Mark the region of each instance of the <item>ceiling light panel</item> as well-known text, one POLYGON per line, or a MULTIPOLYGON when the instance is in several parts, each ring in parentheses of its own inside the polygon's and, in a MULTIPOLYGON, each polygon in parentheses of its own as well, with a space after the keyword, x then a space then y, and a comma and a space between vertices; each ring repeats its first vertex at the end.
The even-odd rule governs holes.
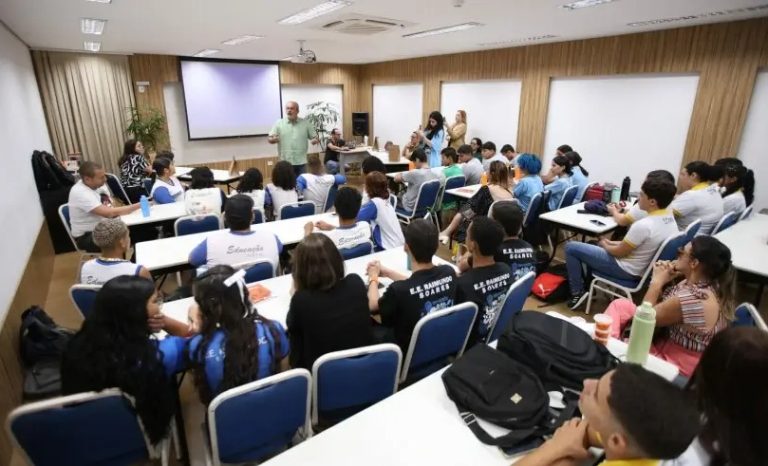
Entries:
POLYGON ((110 4, 113 1, 111 0, 86 0, 86 1, 94 3, 110 4))
POLYGON ((488 47, 495 47, 512 44, 517 44, 522 43, 539 41, 553 39, 557 38, 560 36, 547 34, 547 35, 530 36, 530 37, 493 42, 479 44, 479 46, 488 47))
POLYGON ((95 52, 99 52, 101 48, 101 43, 99 42, 89 41, 85 41, 84 44, 84 48, 86 51, 95 52))
POLYGON ((101 35, 104 31, 105 26, 107 21, 102 19, 86 18, 81 18, 81 30, 83 34, 101 35))
POLYGON ((239 45, 263 38, 263 36, 253 35, 246 35, 231 39, 225 41, 221 44, 232 46, 239 45))
POLYGON ((204 49, 192 55, 195 57, 206 57, 217 53, 221 51, 218 49, 204 49))
POLYGON ((567 4, 561 5, 560 8, 572 11, 585 8, 598 6, 603 4, 610 3, 617 0, 579 0, 567 4))
POLYGON ((482 25, 481 23, 469 22, 447 27, 434 29, 404 35, 401 37, 408 38, 418 38, 450 33, 462 31, 474 28, 482 25))
POLYGON ((295 25, 303 23, 324 15, 329 14, 345 7, 350 6, 352 2, 344 0, 329 0, 308 9, 299 12, 295 14, 282 19, 278 21, 278 24, 285 25, 295 25))

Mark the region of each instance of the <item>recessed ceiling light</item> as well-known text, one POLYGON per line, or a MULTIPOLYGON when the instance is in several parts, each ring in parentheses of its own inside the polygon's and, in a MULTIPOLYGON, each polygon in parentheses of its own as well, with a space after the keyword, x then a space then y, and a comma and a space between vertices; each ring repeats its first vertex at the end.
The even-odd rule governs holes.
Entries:
POLYGON ((293 25, 300 24, 313 19, 333 12, 352 4, 352 1, 340 0, 329 0, 308 9, 299 12, 295 14, 279 20, 278 23, 282 25, 293 25))
POLYGON ((250 42, 259 39, 263 38, 263 36, 251 35, 246 35, 235 38, 225 41, 221 44, 233 46, 242 44, 250 42))
POLYGON ((113 1, 111 0, 85 0, 87 1, 95 3, 109 4, 113 1))
POLYGON ((101 48, 101 42, 85 41, 84 44, 84 49, 87 51, 95 52, 99 52, 101 48))
POLYGON ((578 0, 573 2, 566 4, 560 6, 560 8, 569 10, 573 11, 574 10, 585 8, 592 7, 612 2, 617 0, 578 0))
POLYGON ((546 35, 530 36, 530 37, 515 39, 494 42, 484 43, 479 44, 480 46, 487 47, 501 46, 509 44, 521 43, 528 42, 538 41, 552 39, 557 38, 560 36, 548 34, 546 35))
POLYGON ((471 22, 456 25, 413 33, 404 35, 401 37, 408 38, 417 38, 462 31, 483 25, 481 23, 471 22))
POLYGON ((195 57, 205 57, 220 52, 220 50, 218 49, 204 49, 192 55, 195 57))
POLYGON ((672 23, 717 17, 761 12, 768 9, 768 4, 762 4, 749 7, 738 8, 721 11, 713 11, 705 13, 677 17, 663 18, 645 21, 640 21, 626 24, 631 27, 635 27, 650 26, 662 24, 672 23))
POLYGON ((106 20, 101 19, 85 18, 81 18, 81 30, 83 34, 101 35, 103 32, 106 24, 106 20))

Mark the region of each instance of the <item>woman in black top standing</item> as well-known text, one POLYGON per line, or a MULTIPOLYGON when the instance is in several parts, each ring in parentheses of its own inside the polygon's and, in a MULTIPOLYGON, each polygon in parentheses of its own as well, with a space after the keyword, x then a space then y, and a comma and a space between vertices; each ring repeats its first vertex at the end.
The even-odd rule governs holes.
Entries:
POLYGON ((326 353, 373 344, 372 328, 369 316, 367 291, 362 279, 357 273, 345 276, 343 259, 335 245, 325 234, 313 233, 306 237, 296 248, 293 259, 293 276, 295 293, 292 298, 286 320, 291 345, 290 362, 292 367, 311 369, 315 360, 326 353))
POLYGON ((133 203, 139 202, 141 195, 147 195, 143 185, 143 179, 151 173, 151 168, 147 159, 144 155, 144 147, 141 141, 131 139, 125 142, 123 153, 118 162, 121 181, 130 201, 133 203))

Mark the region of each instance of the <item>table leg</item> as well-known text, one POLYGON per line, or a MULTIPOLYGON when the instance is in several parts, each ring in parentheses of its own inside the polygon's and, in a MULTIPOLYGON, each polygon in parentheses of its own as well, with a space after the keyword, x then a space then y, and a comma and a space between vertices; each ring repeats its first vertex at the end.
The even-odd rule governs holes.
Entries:
POLYGON ((345 155, 343 152, 339 152, 339 174, 343 176, 346 176, 345 169, 345 163, 346 165, 345 159, 345 155))

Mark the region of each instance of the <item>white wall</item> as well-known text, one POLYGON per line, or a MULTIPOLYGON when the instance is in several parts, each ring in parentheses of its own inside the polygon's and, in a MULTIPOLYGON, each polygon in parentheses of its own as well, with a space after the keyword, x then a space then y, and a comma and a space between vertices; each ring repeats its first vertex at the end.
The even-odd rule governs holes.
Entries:
POLYGON ((453 123, 456 111, 460 109, 465 110, 467 114, 467 134, 465 138, 466 143, 470 142, 472 138, 477 137, 484 141, 493 141, 499 150, 503 144, 510 144, 517 149, 517 136, 520 106, 521 86, 521 81, 511 81, 443 82, 441 90, 441 112, 448 121, 453 123))
POLYGON ((664 75, 560 79, 554 79, 551 84, 545 142, 544 169, 548 169, 557 146, 569 143, 582 157, 584 166, 590 173, 590 180, 594 181, 620 183, 625 176, 632 178, 632 189, 637 190, 648 171, 665 168, 678 177, 698 83, 698 76, 664 75))
MULTIPOLYGON (((0 216, 6 226, 0 246, 0 255, 4 263, 0 270, 0 325, 4 320, 30 256, 43 221, 43 215, 31 167, 31 154, 35 149, 51 152, 51 145, 29 51, 26 46, 17 39, 0 23, 0 139, 3 145, 3 170, 6 175, 0 186, 0 216)), ((39 286, 47 287, 46 283, 39 286)))
POLYGON ((756 211, 768 207, 768 155, 765 150, 768 146, 768 70, 758 73, 750 105, 739 152, 739 156, 747 167, 753 170, 756 180, 754 205, 756 211))
MULTIPOLYGON (((308 114, 307 105, 320 101, 327 102, 334 105, 339 114, 339 120, 334 126, 342 130, 343 126, 343 117, 344 113, 342 91, 342 85, 282 85, 281 90, 283 107, 289 101, 294 101, 299 104, 300 112, 300 116, 304 117, 308 114)), ((309 152, 319 152, 323 149, 318 145, 310 145, 309 152)), ((334 127, 325 128, 330 132, 334 127)))
POLYGON ((373 136, 378 137, 380 147, 388 140, 402 147, 409 141, 410 133, 418 129, 418 125, 426 123, 422 121, 423 89, 422 84, 399 84, 395 85, 373 85, 373 136))

